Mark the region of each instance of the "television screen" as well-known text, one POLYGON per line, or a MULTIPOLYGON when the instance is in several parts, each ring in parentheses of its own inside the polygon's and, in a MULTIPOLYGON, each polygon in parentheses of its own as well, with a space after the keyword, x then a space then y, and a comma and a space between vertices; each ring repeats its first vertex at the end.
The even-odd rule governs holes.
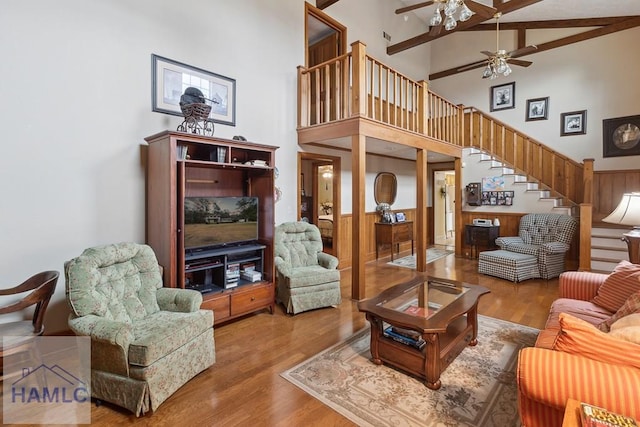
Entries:
POLYGON ((213 247, 258 240, 258 197, 187 197, 184 201, 184 237, 185 249, 213 247))

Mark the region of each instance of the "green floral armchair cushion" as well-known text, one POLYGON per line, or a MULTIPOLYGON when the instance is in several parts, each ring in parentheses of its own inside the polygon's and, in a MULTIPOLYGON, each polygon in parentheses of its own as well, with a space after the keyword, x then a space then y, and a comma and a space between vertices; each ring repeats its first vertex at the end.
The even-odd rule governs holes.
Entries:
POLYGON ((318 254, 322 252, 323 247, 321 235, 317 226, 304 222, 288 222, 277 226, 275 232, 275 255, 282 258, 286 264, 293 268, 319 265, 318 254))
POLYGON ((69 303, 76 317, 94 315, 106 319, 129 324, 159 311, 156 295, 158 289, 162 287, 162 279, 155 254, 149 246, 132 243, 120 243, 86 249, 80 256, 68 262, 65 266, 69 280, 74 282, 67 284, 69 303))

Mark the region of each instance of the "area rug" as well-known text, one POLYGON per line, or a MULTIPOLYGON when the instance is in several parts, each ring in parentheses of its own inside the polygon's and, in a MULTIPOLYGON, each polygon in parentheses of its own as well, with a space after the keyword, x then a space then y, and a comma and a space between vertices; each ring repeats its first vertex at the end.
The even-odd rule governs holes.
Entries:
MULTIPOLYGON (((441 258, 453 253, 453 251, 437 248, 428 248, 426 254, 427 259, 426 262, 427 264, 441 258)), ((415 269, 416 267, 416 259, 415 254, 407 256, 386 263, 388 264, 396 266, 415 269)))
POLYGON ((375 365, 370 361, 369 340, 369 327, 363 329, 343 342, 333 346, 281 374, 281 376, 360 426, 391 426, 395 427, 414 426, 432 427, 451 426, 475 426, 492 427, 519 426, 515 372, 519 349, 533 345, 539 331, 536 329, 479 315, 478 346, 465 348, 441 376, 442 387, 438 390, 429 390, 420 380, 385 365, 375 365))

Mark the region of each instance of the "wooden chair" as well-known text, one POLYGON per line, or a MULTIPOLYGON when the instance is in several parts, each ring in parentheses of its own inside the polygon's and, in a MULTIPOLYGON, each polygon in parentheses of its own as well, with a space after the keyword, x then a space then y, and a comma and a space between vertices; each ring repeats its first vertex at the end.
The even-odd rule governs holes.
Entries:
POLYGON ((9 289, 0 289, 0 296, 10 296, 17 295, 27 292, 31 292, 21 299, 0 307, 0 315, 16 313, 35 305, 35 310, 31 320, 22 320, 0 323, 0 335, 3 339, 0 343, 0 358, 4 361, 4 357, 31 351, 31 344, 35 337, 42 335, 44 331, 44 317, 46 309, 55 289, 59 275, 58 271, 45 271, 31 277, 21 284, 9 289))

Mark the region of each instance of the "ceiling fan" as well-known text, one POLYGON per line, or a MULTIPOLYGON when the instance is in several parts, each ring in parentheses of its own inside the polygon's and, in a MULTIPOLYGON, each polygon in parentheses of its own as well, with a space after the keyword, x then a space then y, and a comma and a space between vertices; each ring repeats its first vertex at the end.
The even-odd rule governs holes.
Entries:
POLYGON ((514 58, 529 54, 537 50, 537 45, 531 45, 508 52, 499 48, 499 19, 502 13, 497 13, 493 16, 496 18, 496 52, 480 51, 490 58, 459 67, 457 71, 461 72, 485 66, 482 76, 482 78, 486 78, 495 79, 501 74, 507 77, 512 71, 509 64, 525 67, 532 65, 532 61, 520 60, 514 58))
POLYGON ((451 31, 456 28, 457 24, 455 15, 458 11, 458 20, 462 22, 468 21, 475 13, 487 19, 492 17, 496 13, 496 9, 477 2, 472 0, 432 0, 397 9, 394 13, 399 14, 435 4, 436 8, 432 17, 429 22, 430 27, 429 36, 437 36, 441 31, 443 26, 447 31, 451 31), (445 15, 443 20, 442 11, 445 15), (465 2, 469 2, 469 7, 465 2))

